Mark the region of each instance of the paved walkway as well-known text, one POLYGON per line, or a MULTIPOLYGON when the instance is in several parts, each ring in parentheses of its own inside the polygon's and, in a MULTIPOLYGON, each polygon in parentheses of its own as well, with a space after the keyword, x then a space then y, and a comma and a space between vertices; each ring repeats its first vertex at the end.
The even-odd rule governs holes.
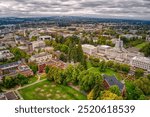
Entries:
POLYGON ((17 88, 16 90, 18 90, 31 86, 36 84, 47 80, 48 79, 44 79, 42 80, 38 80, 35 82, 31 84, 27 85, 26 85, 22 87, 17 88))
POLYGON ((15 90, 16 93, 20 100, 23 100, 23 98, 20 94, 18 90, 15 90))
POLYGON ((37 82, 38 80, 39 82, 41 78, 39 74, 37 74, 38 78, 37 82))
POLYGON ((22 87, 21 86, 15 89, 7 90, 8 91, 15 91, 17 95, 18 95, 21 100, 23 100, 23 97, 20 95, 19 90, 27 87, 32 86, 36 84, 44 81, 48 79, 39 80, 41 79, 39 78, 41 78, 39 74, 37 74, 38 78, 37 81, 34 82, 34 83, 26 85, 22 87))
POLYGON ((79 87, 77 86, 75 86, 71 84, 67 85, 69 86, 76 90, 80 92, 84 95, 86 96, 88 94, 84 91, 81 91, 79 87))
POLYGON ((24 87, 20 87, 15 90, 16 94, 19 96, 20 100, 23 100, 23 97, 20 95, 19 90, 25 88, 36 84, 42 82, 46 80, 47 79, 39 80, 41 79, 38 80, 35 82, 31 84, 23 86, 24 87))

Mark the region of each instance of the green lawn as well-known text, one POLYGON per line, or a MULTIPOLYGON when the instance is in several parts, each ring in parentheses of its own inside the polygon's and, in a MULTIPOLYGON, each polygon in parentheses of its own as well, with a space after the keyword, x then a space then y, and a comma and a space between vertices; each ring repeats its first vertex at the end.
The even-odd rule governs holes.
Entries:
POLYGON ((86 96, 70 87, 61 85, 57 85, 54 83, 50 82, 46 80, 47 81, 43 81, 32 86, 30 86, 26 88, 19 90, 20 94, 22 95, 23 99, 28 100, 86 100, 86 96))
POLYGON ((87 70, 91 72, 96 72, 100 73, 99 69, 95 67, 92 67, 87 70))
POLYGON ((135 48, 141 49, 148 43, 146 42, 144 42, 140 44, 134 47, 137 47, 135 48))
POLYGON ((44 73, 40 75, 40 80, 46 79, 46 75, 47 77, 46 73, 44 73))
POLYGON ((111 76, 115 75, 118 79, 118 80, 122 80, 122 78, 120 74, 121 73, 118 73, 110 69, 106 69, 106 71, 104 72, 100 72, 99 69, 100 68, 92 67, 88 69, 89 71, 93 72, 97 72, 103 74, 105 74, 111 76))
POLYGON ((29 81, 27 85, 30 84, 31 84, 37 81, 38 77, 37 79, 37 76, 31 76, 33 77, 29 78, 29 81))

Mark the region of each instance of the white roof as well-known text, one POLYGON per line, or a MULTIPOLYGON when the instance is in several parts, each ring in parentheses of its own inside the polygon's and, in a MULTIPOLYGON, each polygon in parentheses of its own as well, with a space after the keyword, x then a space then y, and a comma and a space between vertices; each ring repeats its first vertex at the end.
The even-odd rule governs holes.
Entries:
POLYGON ((50 38, 52 37, 47 35, 45 36, 41 36, 38 38, 50 38))
POLYGON ((106 48, 106 49, 111 47, 107 45, 101 45, 98 47, 106 48))
POLYGON ((82 47, 93 49, 97 48, 96 47, 92 45, 88 44, 83 44, 82 47))

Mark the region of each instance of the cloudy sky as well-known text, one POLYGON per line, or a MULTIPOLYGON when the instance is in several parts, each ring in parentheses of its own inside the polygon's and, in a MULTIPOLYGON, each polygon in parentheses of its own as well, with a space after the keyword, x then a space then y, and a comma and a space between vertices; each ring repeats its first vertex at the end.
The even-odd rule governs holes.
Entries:
POLYGON ((0 0, 0 17, 23 17, 42 16, 46 16, 59 15, 64 16, 62 15, 82 16, 90 16, 106 18, 122 18, 139 19, 143 19, 150 20, 150 0, 0 0))

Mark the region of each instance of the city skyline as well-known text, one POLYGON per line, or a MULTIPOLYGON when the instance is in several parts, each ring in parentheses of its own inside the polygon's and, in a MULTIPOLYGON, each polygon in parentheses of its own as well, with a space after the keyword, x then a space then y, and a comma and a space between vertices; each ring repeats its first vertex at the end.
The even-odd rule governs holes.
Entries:
POLYGON ((56 1, 48 0, 6 0, 8 1, 1 0, 0 3, 0 17, 44 17, 57 15, 60 16, 86 16, 90 17, 109 18, 116 18, 135 19, 150 20, 150 10, 149 5, 150 7, 150 1, 148 0, 135 0, 137 1, 131 0, 114 0, 110 1, 102 0, 54 0, 56 1))

